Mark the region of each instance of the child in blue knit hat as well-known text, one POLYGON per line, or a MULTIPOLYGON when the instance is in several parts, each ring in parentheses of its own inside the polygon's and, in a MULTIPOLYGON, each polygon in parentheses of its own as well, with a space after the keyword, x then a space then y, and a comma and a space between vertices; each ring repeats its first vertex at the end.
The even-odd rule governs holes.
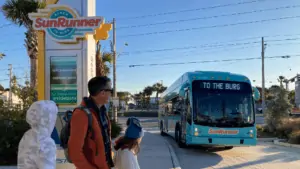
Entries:
POLYGON ((140 145, 143 135, 144 135, 142 127, 139 120, 134 117, 132 117, 127 120, 127 128, 125 132, 125 135, 119 138, 114 147, 117 152, 114 161, 115 159, 115 168, 118 169, 140 169, 139 164, 137 160, 137 154, 139 153, 140 149, 140 145))

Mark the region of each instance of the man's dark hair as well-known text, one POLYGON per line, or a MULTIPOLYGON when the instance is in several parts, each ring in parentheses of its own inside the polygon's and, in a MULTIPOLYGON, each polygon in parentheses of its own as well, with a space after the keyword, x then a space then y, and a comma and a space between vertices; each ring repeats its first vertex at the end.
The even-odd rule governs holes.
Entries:
POLYGON ((110 89, 107 86, 110 81, 111 81, 110 78, 109 78, 105 76, 98 76, 96 77, 95 77, 89 80, 88 85, 88 90, 91 96, 96 96, 101 90, 110 89))

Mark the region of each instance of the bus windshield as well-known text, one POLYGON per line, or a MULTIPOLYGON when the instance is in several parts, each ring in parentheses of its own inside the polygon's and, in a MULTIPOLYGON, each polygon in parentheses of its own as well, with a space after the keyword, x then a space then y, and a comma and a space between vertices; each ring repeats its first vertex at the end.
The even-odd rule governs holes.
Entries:
POLYGON ((252 88, 250 84, 241 82, 223 81, 194 81, 192 86, 193 100, 193 119, 195 124, 216 127, 248 127, 254 125, 254 112, 253 107, 252 88))

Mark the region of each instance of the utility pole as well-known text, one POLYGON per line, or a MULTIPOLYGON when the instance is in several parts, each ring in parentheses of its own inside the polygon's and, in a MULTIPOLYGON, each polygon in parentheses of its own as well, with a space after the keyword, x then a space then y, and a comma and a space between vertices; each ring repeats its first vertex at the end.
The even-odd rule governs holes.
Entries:
MULTIPOLYGON (((116 21, 114 17, 113 19, 113 98, 115 99, 117 98, 116 83, 116 57, 117 59, 116 54, 116 21)), ((113 107, 113 119, 116 123, 117 121, 117 108, 115 104, 113 107)))
POLYGON ((10 87, 9 94, 9 106, 12 106, 12 64, 9 64, 9 78, 10 76, 9 81, 9 89, 10 87))
POLYGON ((262 45, 261 43, 262 47, 261 55, 262 63, 262 110, 264 115, 265 111, 265 74, 264 65, 265 49, 264 37, 262 37, 262 43, 261 41, 262 45))

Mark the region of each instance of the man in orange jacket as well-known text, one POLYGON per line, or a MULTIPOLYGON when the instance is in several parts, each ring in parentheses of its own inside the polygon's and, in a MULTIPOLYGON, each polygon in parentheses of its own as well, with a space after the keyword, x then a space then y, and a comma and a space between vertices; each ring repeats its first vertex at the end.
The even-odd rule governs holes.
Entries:
POLYGON ((81 105, 88 108, 92 114, 92 132, 88 134, 88 118, 85 112, 81 109, 77 109, 73 112, 72 117, 70 124, 70 136, 68 144, 69 150, 69 156, 73 163, 77 169, 109 169, 114 166, 112 160, 111 139, 110 135, 111 127, 109 118, 106 112, 106 109, 104 105, 108 103, 110 97, 112 92, 111 83, 110 79, 106 77, 93 77, 88 83, 88 90, 91 96, 83 98, 81 105))

